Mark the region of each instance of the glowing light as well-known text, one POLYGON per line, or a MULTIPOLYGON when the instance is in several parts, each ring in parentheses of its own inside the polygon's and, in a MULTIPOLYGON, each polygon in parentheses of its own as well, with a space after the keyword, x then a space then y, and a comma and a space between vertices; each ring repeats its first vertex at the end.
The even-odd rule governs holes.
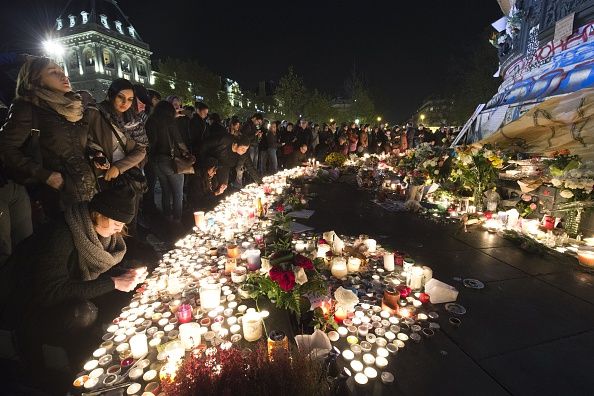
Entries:
POLYGON ((44 48, 44 49, 48 55, 58 56, 62 56, 64 53, 64 48, 61 44, 56 41, 48 39, 49 40, 45 40, 42 44, 44 48))

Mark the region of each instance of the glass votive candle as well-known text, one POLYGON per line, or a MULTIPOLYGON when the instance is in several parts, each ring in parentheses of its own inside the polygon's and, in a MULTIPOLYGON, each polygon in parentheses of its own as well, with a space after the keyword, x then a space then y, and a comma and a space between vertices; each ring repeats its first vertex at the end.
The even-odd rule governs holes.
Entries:
POLYGON ((388 342, 392 342, 396 337, 396 336, 393 332, 389 331, 387 331, 384 336, 387 340, 388 342))
POLYGON ((375 334, 379 337, 383 337, 385 334, 385 329, 384 329, 380 327, 381 328, 376 328, 375 330, 375 334))
POLYGON ((389 355, 389 353, 387 349, 383 347, 379 347, 376 352, 377 356, 379 356, 387 358, 389 355))
POLYGON ((375 362, 376 366, 381 369, 385 368, 388 364, 388 362, 387 358, 381 356, 377 356, 379 357, 376 357, 375 362))
POLYGON ((360 343, 362 351, 365 353, 370 352, 372 348, 372 344, 366 341, 363 341, 360 343))
POLYGON ((356 372, 360 372, 363 371, 364 366, 362 362, 358 360, 352 360, 350 363, 351 368, 356 372))
POLYGON ((362 323, 362 319, 359 317, 354 317, 352 320, 352 325, 354 326, 358 326, 362 323))
POLYGON ((347 328, 347 329, 349 333, 350 334, 352 335, 357 334, 358 329, 357 328, 356 326, 352 325, 347 328))
POLYGON ((366 341, 372 344, 376 342, 376 335, 371 333, 368 333, 366 336, 366 341))
POLYGON ((362 350, 361 346, 358 344, 352 344, 353 345, 350 345, 351 352, 352 350, 355 355, 361 354, 362 350))
POLYGON ((409 340, 409 336, 407 334, 403 333, 398 333, 397 336, 398 340, 405 342, 409 340))
POLYGON ((357 336, 351 335, 347 337, 347 343, 350 344, 357 344, 358 342, 359 341, 357 336))
POLYGON ((391 355, 393 355, 397 354, 398 350, 398 348, 395 344, 391 343, 386 346, 386 348, 391 355))
POLYGON ((345 337, 348 333, 348 331, 346 327, 341 326, 339 327, 338 327, 337 331, 340 336, 341 337, 345 337))
POLYGON ((359 336, 364 337, 368 334, 368 328, 367 324, 363 324, 358 327, 358 332, 359 336))
POLYGON ((365 353, 362 358, 364 363, 367 365, 373 365, 375 362, 375 358, 372 354, 368 353, 365 353))
POLYGON ((376 340, 376 346, 381 347, 385 347, 387 344, 387 340, 385 338, 381 337, 377 337, 376 340))

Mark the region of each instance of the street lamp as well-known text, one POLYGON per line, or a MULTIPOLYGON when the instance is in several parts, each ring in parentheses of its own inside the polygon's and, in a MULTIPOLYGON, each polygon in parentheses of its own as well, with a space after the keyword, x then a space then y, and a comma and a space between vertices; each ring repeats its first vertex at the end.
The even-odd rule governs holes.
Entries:
POLYGON ((360 121, 360 120, 358 117, 357 120, 356 118, 354 122, 358 125, 359 125, 360 121))
POLYGON ((421 122, 423 123, 425 119, 425 115, 423 114, 421 114, 420 117, 421 122))
POLYGON ((48 40, 43 41, 42 45, 47 55, 58 58, 62 56, 64 53, 64 48, 60 43, 56 41, 51 39, 46 39, 48 40))
POLYGON ((330 123, 333 123, 334 121, 333 117, 332 119, 331 117, 329 120, 330 123))
POLYGON ((381 122, 382 118, 381 116, 378 116, 376 119, 378 123, 381 122))

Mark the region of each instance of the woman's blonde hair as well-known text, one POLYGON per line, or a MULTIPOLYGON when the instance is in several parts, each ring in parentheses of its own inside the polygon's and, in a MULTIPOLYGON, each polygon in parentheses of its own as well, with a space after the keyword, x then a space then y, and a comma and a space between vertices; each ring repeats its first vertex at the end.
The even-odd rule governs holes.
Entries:
MULTIPOLYGON (((106 216, 100 213, 95 211, 91 211, 90 214, 91 220, 94 226, 98 226, 99 224, 100 219, 104 219, 108 220, 110 219, 106 216)), ((128 237, 128 232, 127 225, 124 224, 122 230, 118 233, 116 235, 124 237, 128 237)))
POLYGON ((16 92, 16 98, 27 99, 31 99, 35 98, 34 91, 42 87, 41 85, 42 71, 52 62, 48 57, 29 56, 19 71, 17 79, 16 92))

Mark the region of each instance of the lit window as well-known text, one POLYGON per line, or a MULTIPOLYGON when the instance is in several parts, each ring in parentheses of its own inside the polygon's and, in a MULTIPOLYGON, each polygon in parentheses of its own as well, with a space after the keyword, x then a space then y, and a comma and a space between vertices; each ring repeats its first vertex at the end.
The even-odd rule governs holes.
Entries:
POLYGON ((138 62, 138 68, 137 66, 138 74, 141 76, 146 77, 147 75, 147 70, 145 64, 142 62, 138 62))
POLYGON ((100 17, 101 24, 107 29, 110 29, 107 18, 107 16, 103 14, 101 14, 100 17))
POLYGON ((111 52, 107 49, 103 49, 103 60, 104 66, 110 68, 114 68, 115 65, 113 56, 111 52))
POLYGON ((122 23, 119 21, 114 21, 115 26, 117 31, 121 34, 124 34, 122 28, 122 23))
POLYGON ((120 62, 122 71, 125 72, 130 73, 131 71, 131 64, 130 59, 126 57, 122 57, 120 62))

